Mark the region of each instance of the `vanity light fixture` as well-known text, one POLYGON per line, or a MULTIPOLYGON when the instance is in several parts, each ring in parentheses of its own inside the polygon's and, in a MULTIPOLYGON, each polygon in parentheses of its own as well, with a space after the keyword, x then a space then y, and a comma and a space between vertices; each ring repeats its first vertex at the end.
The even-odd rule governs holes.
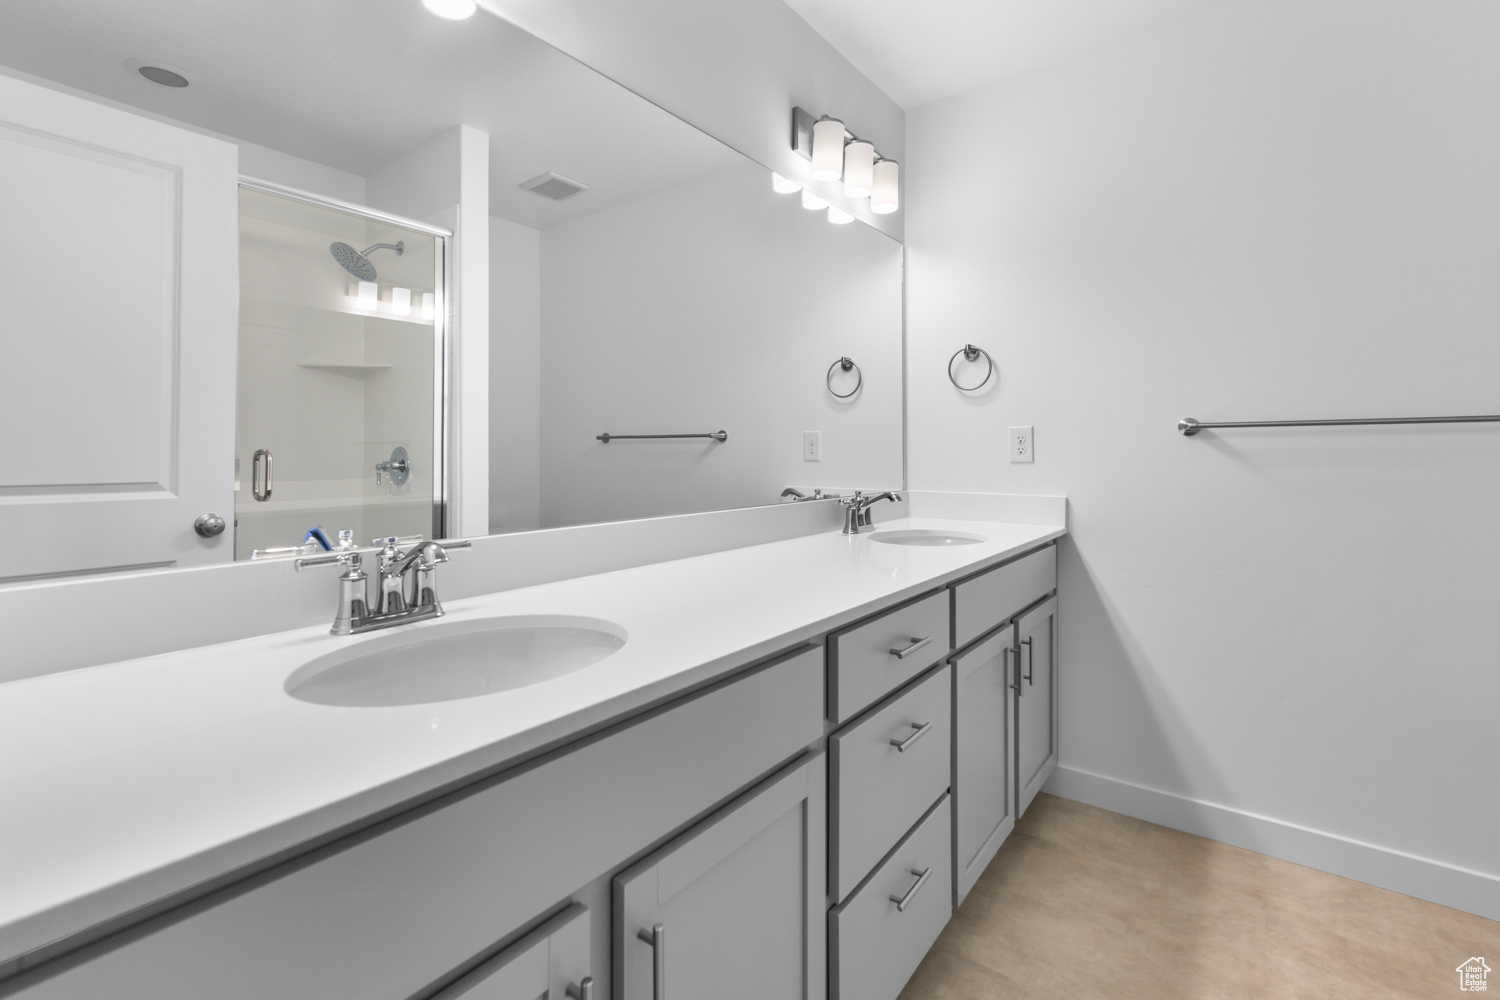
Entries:
POLYGON ((877 214, 891 214, 899 209, 899 164, 894 160, 878 158, 873 167, 873 181, 871 197, 871 211, 877 214))
POLYGON ((855 216, 833 205, 829 205, 828 210, 828 222, 835 224, 846 224, 855 221, 855 216))
POLYGON ((442 18, 453 20, 461 20, 472 16, 477 10, 477 0, 422 0, 423 5, 430 12, 442 18))
POLYGON ((357 289, 357 303, 360 308, 373 311, 377 308, 378 300, 378 283, 371 281, 359 281, 357 289))
POLYGON ((801 190, 801 185, 773 171, 772 176, 772 188, 774 192, 784 194, 796 193, 801 190))
POLYGON ((844 173, 844 194, 850 198, 864 198, 871 196, 873 185, 873 170, 875 159, 875 148, 870 142, 857 139, 847 144, 845 150, 844 173))
POLYGON ((393 313, 400 316, 409 316, 411 312, 411 289, 403 287, 393 287, 391 294, 391 304, 393 313))
POLYGON ((435 295, 431 292, 423 292, 421 299, 421 317, 425 320, 433 320, 435 317, 435 295))
POLYGON ((828 207, 829 203, 809 190, 803 188, 801 199, 802 208, 810 210, 819 210, 828 207))
MULTIPOLYGON (((817 118, 799 106, 792 109, 791 146, 795 153, 812 162, 812 177, 821 180, 843 179, 843 196, 852 199, 870 197, 872 211, 877 214, 888 214, 899 210, 899 166, 896 161, 880 155, 871 142, 849 132, 840 120, 827 115, 817 118)), ((804 208, 822 207, 808 202, 804 193, 804 208)))
POLYGON ((844 165, 844 150, 846 131, 843 121, 826 116, 814 123, 812 130, 812 175, 814 179, 827 181, 836 180, 841 176, 844 165))

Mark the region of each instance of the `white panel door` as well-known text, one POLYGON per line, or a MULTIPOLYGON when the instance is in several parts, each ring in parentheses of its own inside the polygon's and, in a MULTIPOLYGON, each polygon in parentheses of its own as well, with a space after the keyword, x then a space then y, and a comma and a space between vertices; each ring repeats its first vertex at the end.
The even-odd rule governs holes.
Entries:
POLYGON ((192 525, 201 513, 214 512, 232 521, 235 368, 237 324, 237 149, 232 144, 22 81, 0 76, 0 373, 0 425, 6 432, 0 471, 0 536, 6 540, 0 582, 53 575, 225 561, 233 557, 232 532, 201 538, 192 525))

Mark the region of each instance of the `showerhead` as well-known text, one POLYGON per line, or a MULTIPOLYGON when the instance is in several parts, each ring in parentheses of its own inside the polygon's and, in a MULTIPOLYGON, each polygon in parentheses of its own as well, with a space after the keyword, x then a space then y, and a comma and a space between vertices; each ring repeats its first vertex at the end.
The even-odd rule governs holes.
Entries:
POLYGON ((357 251, 347 243, 335 242, 330 245, 330 251, 335 260, 348 272, 363 281, 376 281, 377 272, 367 255, 378 249, 393 249, 398 257, 404 254, 404 240, 393 244, 376 244, 363 251, 357 251))

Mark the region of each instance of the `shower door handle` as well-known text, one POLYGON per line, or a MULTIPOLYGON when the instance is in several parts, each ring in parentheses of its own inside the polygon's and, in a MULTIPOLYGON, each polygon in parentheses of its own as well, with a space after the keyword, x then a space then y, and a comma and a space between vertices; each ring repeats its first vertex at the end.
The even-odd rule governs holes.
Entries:
POLYGON ((273 458, 271 452, 266 449, 259 449, 254 452, 252 463, 252 494, 254 501, 265 502, 269 500, 272 494, 273 478, 273 458))

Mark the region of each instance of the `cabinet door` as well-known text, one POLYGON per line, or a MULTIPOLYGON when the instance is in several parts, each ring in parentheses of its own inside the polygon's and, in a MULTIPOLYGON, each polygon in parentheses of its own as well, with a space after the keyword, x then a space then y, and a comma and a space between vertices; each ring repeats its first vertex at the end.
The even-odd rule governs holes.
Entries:
POLYGON ((826 991, 826 928, 823 910, 825 882, 825 766, 822 754, 806 758, 756 788, 613 880, 615 1000, 822 1000, 826 991))
POLYGON ((1056 632, 1057 598, 1053 597, 1018 618, 1019 660, 1022 676, 1018 692, 1018 777, 1019 799, 1017 814, 1022 816, 1056 766, 1058 757, 1058 731, 1056 632))
POLYGON ((432 1000, 595 1000, 594 976, 590 964, 590 923, 587 907, 575 903, 435 996, 432 1000))
POLYGON ((960 904, 1013 828, 1017 814, 1012 747, 1014 741, 1016 700, 1015 685, 1020 678, 1015 652, 1016 626, 1007 625, 952 661, 954 672, 954 906, 960 904))

